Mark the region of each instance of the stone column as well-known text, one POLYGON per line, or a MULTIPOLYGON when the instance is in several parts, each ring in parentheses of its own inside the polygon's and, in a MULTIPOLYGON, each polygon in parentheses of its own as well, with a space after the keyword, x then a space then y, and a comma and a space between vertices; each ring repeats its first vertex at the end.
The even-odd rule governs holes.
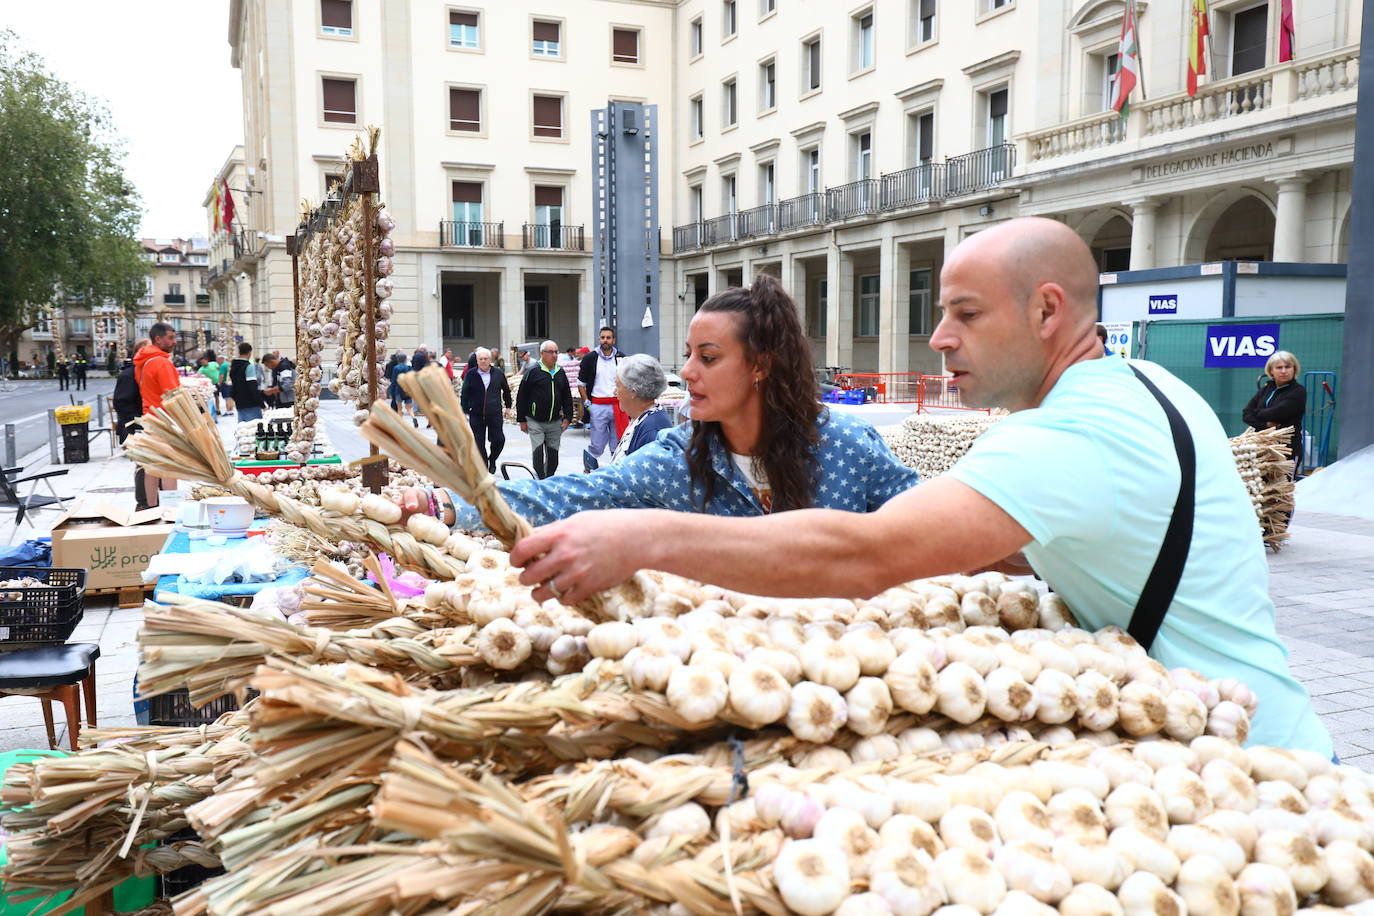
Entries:
POLYGON ((1156 215, 1160 203, 1158 199, 1143 198, 1125 202, 1132 210, 1132 227, 1130 265, 1130 270, 1142 270, 1156 267, 1155 252, 1155 237, 1156 215))
POLYGON ((1272 180, 1278 186, 1277 211, 1272 259, 1276 262, 1301 262, 1305 260, 1305 224, 1306 190, 1309 178, 1301 174, 1289 174, 1272 180))
POLYGON ((827 249, 826 333, 825 343, 826 365, 850 367, 852 363, 853 343, 853 296, 852 263, 833 241, 827 249))
POLYGON ((878 371, 882 373, 901 373, 909 370, 909 273, 910 253, 906 246, 898 245, 890 235, 882 239, 880 250, 880 294, 878 371))
MULTIPOLYGON (((501 348, 503 356, 509 357, 508 348, 515 343, 524 342, 524 286, 522 270, 518 266, 510 265, 504 269, 501 282, 501 295, 499 313, 499 339, 496 344, 501 348)), ((478 341, 479 346, 485 345, 482 341, 478 341)))
MULTIPOLYGON (((577 273, 578 283, 578 338, 574 345, 579 346, 592 346, 588 342, 597 340, 597 324, 592 293, 592 281, 590 269, 577 273)), ((565 350, 567 345, 563 344, 565 350)))

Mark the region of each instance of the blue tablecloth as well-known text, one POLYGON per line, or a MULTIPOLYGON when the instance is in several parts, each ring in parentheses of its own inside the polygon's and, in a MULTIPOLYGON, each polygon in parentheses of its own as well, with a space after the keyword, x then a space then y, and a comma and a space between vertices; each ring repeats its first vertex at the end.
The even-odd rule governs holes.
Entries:
MULTIPOLYGON (((228 596, 250 596, 265 588, 291 585, 308 577, 308 570, 301 565, 292 565, 275 581, 252 583, 227 583, 216 585, 188 582, 180 575, 167 575, 159 577, 154 595, 156 601, 158 593, 165 592, 175 593, 212 600, 221 600, 228 596)), ((253 539, 247 537, 229 538, 224 545, 209 544, 205 539, 192 539, 186 531, 174 531, 169 536, 162 549, 161 553, 197 553, 212 550, 245 546, 253 539)), ((255 521, 253 528, 258 529, 266 526, 264 521, 255 521)))

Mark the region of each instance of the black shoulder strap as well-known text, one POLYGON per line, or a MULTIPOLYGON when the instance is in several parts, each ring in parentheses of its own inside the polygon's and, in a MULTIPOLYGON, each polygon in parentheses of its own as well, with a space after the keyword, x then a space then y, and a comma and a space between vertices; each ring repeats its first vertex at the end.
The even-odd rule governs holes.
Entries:
POLYGON ((1190 548, 1194 524, 1196 479, 1196 454, 1191 432, 1179 411, 1137 367, 1131 366, 1132 371, 1159 403, 1167 416, 1180 468, 1180 487, 1158 555, 1133 612, 1128 630, 1129 634, 1147 650, 1151 647, 1175 594, 1183 573, 1190 548))

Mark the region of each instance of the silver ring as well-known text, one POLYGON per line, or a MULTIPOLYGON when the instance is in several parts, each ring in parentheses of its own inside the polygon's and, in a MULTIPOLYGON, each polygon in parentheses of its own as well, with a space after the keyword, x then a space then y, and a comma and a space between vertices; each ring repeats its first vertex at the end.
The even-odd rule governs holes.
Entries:
POLYGON ((551 578, 544 583, 554 595, 557 599, 563 597, 563 592, 557 587, 555 578, 551 578))

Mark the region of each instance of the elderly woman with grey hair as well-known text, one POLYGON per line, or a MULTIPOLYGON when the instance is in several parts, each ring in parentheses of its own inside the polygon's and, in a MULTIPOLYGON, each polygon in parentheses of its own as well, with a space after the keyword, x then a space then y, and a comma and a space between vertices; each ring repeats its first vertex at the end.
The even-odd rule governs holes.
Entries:
POLYGON ((635 354, 621 360, 618 364, 615 393, 621 409, 632 419, 612 453, 611 464, 616 462, 656 439, 659 432, 672 426, 668 413, 655 402, 667 387, 666 376, 660 363, 652 357, 644 354, 635 354))

